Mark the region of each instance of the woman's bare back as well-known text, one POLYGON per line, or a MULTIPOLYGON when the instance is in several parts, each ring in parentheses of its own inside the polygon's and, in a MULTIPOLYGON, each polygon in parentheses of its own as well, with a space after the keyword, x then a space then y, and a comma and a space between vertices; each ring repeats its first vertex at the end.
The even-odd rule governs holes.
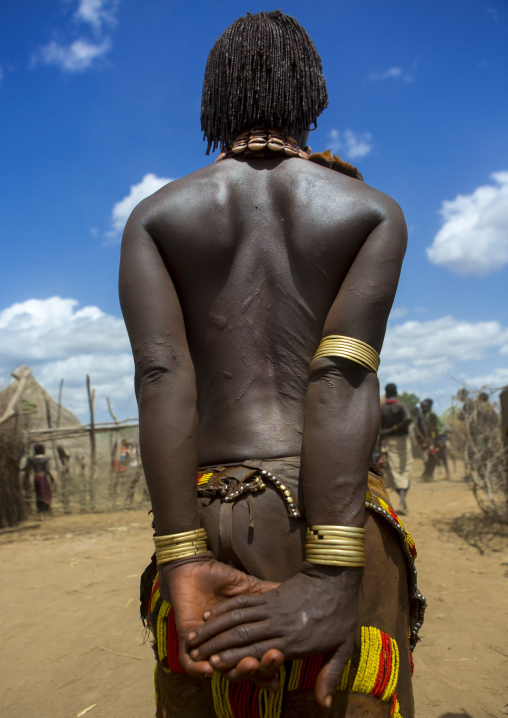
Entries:
POLYGON ((304 160, 256 160, 250 162, 229 160, 205 168, 167 186, 148 200, 146 226, 161 250, 180 299, 190 349, 196 371, 197 401, 200 423, 200 464, 252 457, 274 457, 298 454, 300 450, 308 366, 320 339, 327 314, 352 263, 369 233, 383 217, 385 196, 361 182, 304 160))

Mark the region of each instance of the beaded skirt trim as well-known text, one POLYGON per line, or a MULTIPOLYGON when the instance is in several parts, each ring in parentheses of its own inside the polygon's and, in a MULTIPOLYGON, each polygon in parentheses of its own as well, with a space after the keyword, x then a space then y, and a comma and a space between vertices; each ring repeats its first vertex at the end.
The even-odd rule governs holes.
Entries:
MULTIPOLYGON (((280 718, 285 695, 289 691, 314 689, 316 680, 323 663, 323 654, 284 662, 277 675, 281 687, 275 693, 261 688, 250 681, 234 684, 217 671, 211 678, 214 707, 217 718, 280 718)), ((374 696, 383 702, 391 705, 390 718, 401 718, 396 692, 399 670, 399 652, 397 642, 386 633, 372 626, 361 626, 361 647, 359 656, 348 660, 337 690, 374 696)), ((159 578, 155 579, 149 606, 149 624, 154 640, 154 649, 158 663, 166 673, 187 674, 179 662, 179 645, 173 608, 159 594, 159 578)), ((157 685, 155 680, 156 703, 158 702, 157 685)))
POLYGON ((257 493, 265 491, 267 483, 271 484, 283 501, 289 515, 293 518, 300 518, 300 513, 295 495, 283 481, 270 471, 263 470, 240 464, 235 464, 234 469, 245 469, 240 472, 235 472, 227 467, 217 467, 198 474, 197 478, 198 496, 218 496, 226 503, 232 503, 246 493, 257 493), (238 476, 233 476, 233 472, 239 474, 238 476))
MULTIPOLYGON (((286 662, 279 671, 280 690, 276 693, 262 689, 251 682, 233 683, 216 671, 211 680, 214 708, 217 718, 280 718, 286 693, 295 690, 313 690, 323 662, 322 654, 286 662)), ((371 626, 361 626, 361 646, 359 655, 354 655, 347 663, 337 690, 371 695, 386 703, 390 703, 390 718, 402 718, 396 692, 399 669, 399 649, 396 641, 383 631, 371 626)), ((375 493, 385 494, 383 484, 373 473, 369 473, 369 489, 366 494, 365 507, 379 515, 395 529, 399 537, 408 567, 411 624, 409 632, 411 675, 413 671, 412 651, 417 641, 426 605, 425 597, 418 591, 414 563, 417 554, 414 541, 401 520, 385 500, 375 493)), ((187 674, 179 662, 179 644, 173 608, 160 596, 158 575, 156 574, 147 608, 146 621, 153 635, 155 656, 164 673, 187 674)), ((288 502, 284 491, 285 487, 276 486, 277 477, 252 470, 240 483, 245 483, 245 491, 262 490, 260 484, 271 479, 274 486, 288 502)), ((198 490, 206 492, 218 477, 214 470, 204 469, 197 476, 198 490)), ((230 495, 234 486, 217 482, 217 489, 222 486, 224 493, 222 500, 237 498, 230 495)))
POLYGON ((418 634, 423 622, 427 603, 425 598, 419 590, 417 584, 417 571, 415 567, 415 561, 417 554, 415 543, 410 534, 405 528, 402 521, 388 504, 381 498, 376 496, 368 489, 365 504, 366 508, 382 516, 397 531, 406 560, 408 572, 410 611, 410 634, 409 638, 412 651, 419 639, 418 634))

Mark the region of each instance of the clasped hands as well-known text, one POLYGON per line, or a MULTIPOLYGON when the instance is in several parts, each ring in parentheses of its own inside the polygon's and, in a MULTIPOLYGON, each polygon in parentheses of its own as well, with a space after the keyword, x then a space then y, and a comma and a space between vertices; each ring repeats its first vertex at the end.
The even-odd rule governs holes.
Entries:
POLYGON ((195 676, 211 676, 216 669, 233 681, 251 680, 265 688, 277 690, 279 685, 276 675, 283 661, 323 652, 326 658, 316 681, 316 698, 322 706, 329 707, 347 661, 352 654, 357 616, 357 598, 362 572, 358 569, 332 569, 304 564, 300 573, 281 584, 261 580, 212 559, 196 560, 178 565, 166 564, 159 568, 161 595, 173 605, 180 644, 180 662, 187 672, 195 676))

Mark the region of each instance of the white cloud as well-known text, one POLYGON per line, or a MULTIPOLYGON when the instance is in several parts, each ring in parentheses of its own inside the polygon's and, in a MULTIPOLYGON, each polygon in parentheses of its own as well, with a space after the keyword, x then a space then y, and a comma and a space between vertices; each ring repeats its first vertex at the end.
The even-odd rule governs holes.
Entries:
POLYGON ((57 66, 66 71, 71 72, 81 71, 89 68, 96 59, 101 57, 109 51, 111 43, 108 37, 99 44, 80 39, 66 46, 53 41, 45 47, 41 49, 41 58, 45 64, 57 66))
POLYGON ((458 385, 450 377, 454 377, 472 387, 499 386, 508 379, 508 373, 504 368, 505 362, 499 357, 508 341, 508 328, 503 326, 497 321, 469 322, 448 316, 423 322, 409 321, 393 326, 389 324, 381 356, 380 375, 381 384, 390 380, 400 384, 401 391, 414 391, 420 396, 425 393, 443 397, 444 403, 440 410, 447 407, 446 401, 456 392, 458 385), (463 362, 467 362, 467 371, 465 371, 463 362))
MULTIPOLYGON (((28 364, 41 384, 56 398, 60 382, 64 378, 64 404, 84 421, 88 421, 88 406, 85 375, 90 374, 92 386, 96 389, 97 421, 109 420, 106 397, 110 397, 116 414, 120 418, 137 416, 133 385, 134 368, 127 334, 122 320, 106 313, 96 306, 79 307, 78 301, 68 298, 52 297, 48 299, 30 299, 0 310, 0 378, 3 385, 10 383, 10 372, 18 366, 28 364)), ((504 356, 508 351, 508 327, 504 327, 497 321, 469 322, 448 317, 426 321, 409 321, 389 326, 381 357, 380 376, 381 385, 394 380, 402 391, 413 391, 421 397, 431 395, 438 403, 437 410, 441 411, 449 405, 450 397, 456 393, 458 385, 451 376, 473 388, 498 387, 508 383, 508 370, 504 356)))
POLYGON ((331 141, 331 148, 332 152, 336 152, 344 156, 349 159, 355 159, 363 157, 370 153, 373 147, 371 142, 372 138, 371 133, 367 132, 360 133, 347 129, 341 132, 336 129, 332 129, 329 134, 329 138, 331 141))
POLYGON ((399 79, 405 82, 410 83, 413 81, 413 77, 407 73, 406 73, 399 67, 394 66, 383 72, 376 72, 369 74, 368 79, 374 81, 381 81, 389 79, 399 79))
POLYGON ((391 321, 402 318, 403 316, 407 315, 408 311, 407 308, 403 307, 395 307, 391 310, 389 318, 391 321))
POLYGON ((471 195, 459 195, 453 200, 443 202, 440 212, 443 218, 443 225, 435 237, 432 245, 426 249, 429 260, 436 264, 445 266, 461 274, 468 275, 486 276, 501 270, 508 262, 508 170, 490 175, 495 184, 480 186, 471 195))
POLYGON ((458 361, 478 360, 483 358, 487 349, 501 346, 508 341, 508 329, 502 327, 498 321, 489 321, 472 323, 449 316, 424 322, 410 321, 391 327, 387 332, 382 354, 390 361, 411 361, 420 366, 431 365, 438 360, 451 365, 458 361))
POLYGON ((14 305, 0 312, 0 334, 1 356, 13 361, 49 361, 71 354, 124 351, 128 349, 129 345, 123 320, 104 313, 97 307, 91 306, 76 310, 78 303, 75 299, 63 299, 59 297, 52 297, 44 300, 32 299, 14 305))
POLYGON ((135 416, 137 412, 133 392, 133 363, 128 339, 123 320, 105 313, 95 306, 79 308, 77 300, 52 297, 48 299, 29 299, 0 311, 0 373, 6 385, 10 380, 9 373, 17 366, 27 364, 32 367, 35 376, 52 395, 57 397, 60 380, 64 378, 64 404, 83 420, 87 421, 87 398, 85 382, 87 373, 91 376, 92 385, 96 388, 98 420, 108 420, 106 397, 110 397, 118 417, 135 416))
POLYGON ((98 30, 105 24, 110 24, 114 22, 117 3, 115 0, 81 0, 75 14, 76 19, 88 23, 98 30))
POLYGON ((114 239, 119 237, 123 230, 129 216, 138 203, 158 190, 173 180, 170 178, 159 177, 152 173, 147 173, 139 183, 131 186, 129 194, 115 204, 112 210, 111 219, 112 229, 105 235, 114 239))
POLYGON ((500 367, 502 368, 497 368, 490 372, 472 376, 464 379, 464 383, 469 389, 478 391, 484 388, 494 388, 498 389, 508 385, 508 367, 500 367))
MULTIPOLYGON (((74 22, 78 29, 78 37, 72 40, 68 39, 54 39, 38 51, 32 59, 32 66, 42 63, 55 66, 67 72, 76 72, 83 71, 96 64, 97 60, 105 56, 112 47, 112 42, 110 30, 115 21, 115 13, 118 4, 117 0, 78 0, 76 9, 74 13, 74 22)), ((75 0, 65 0, 69 3, 76 5, 75 0)), ((65 34, 69 35, 72 31, 70 27, 65 34)))
POLYGON ((95 408, 96 420, 101 421, 112 420, 107 408, 107 397, 110 398, 114 413, 120 419, 137 417, 137 408, 134 395, 133 362, 131 353, 123 354, 84 354, 70 357, 59 361, 46 363, 34 368, 36 379, 57 399, 61 379, 64 378, 63 404, 84 422, 89 422, 89 407, 85 376, 90 375, 91 384, 96 392, 95 408))

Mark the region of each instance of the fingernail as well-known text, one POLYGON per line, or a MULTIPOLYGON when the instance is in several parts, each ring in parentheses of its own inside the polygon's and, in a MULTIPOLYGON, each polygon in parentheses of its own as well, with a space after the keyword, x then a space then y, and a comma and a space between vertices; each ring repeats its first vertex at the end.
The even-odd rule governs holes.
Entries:
POLYGON ((213 655, 215 656, 211 656, 210 661, 213 665, 217 665, 219 662, 219 656, 217 655, 213 655))
POLYGON ((204 620, 207 620, 210 616, 210 612, 208 611, 203 614, 204 620))
POLYGON ((196 636, 195 632, 191 632, 188 636, 188 640, 191 641, 193 641, 194 640, 196 636))
POLYGON ((332 697, 333 696, 329 695, 325 698, 324 703, 327 709, 331 708, 332 704, 332 697))
POLYGON ((191 653, 190 652, 191 658, 195 659, 197 658, 199 654, 199 650, 198 649, 194 649, 191 653))

